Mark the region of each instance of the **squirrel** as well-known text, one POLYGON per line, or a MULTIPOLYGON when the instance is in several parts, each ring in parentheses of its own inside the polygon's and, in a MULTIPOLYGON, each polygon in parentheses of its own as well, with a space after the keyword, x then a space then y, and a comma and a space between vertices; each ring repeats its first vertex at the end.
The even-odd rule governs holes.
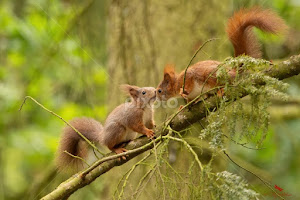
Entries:
MULTIPOLYGON (((283 32, 287 27, 284 21, 277 14, 270 10, 264 10, 258 7, 256 7, 249 9, 242 9, 237 12, 229 19, 226 30, 228 37, 234 48, 234 55, 237 56, 245 54, 254 58, 260 58, 261 56, 260 46, 253 33, 252 28, 255 27, 265 32, 276 34, 283 32)), ((186 75, 184 91, 182 90, 185 70, 178 74, 177 75, 172 65, 167 65, 164 70, 164 78, 158 86, 157 89, 157 99, 165 101, 172 97, 180 95, 189 102, 195 98, 203 92, 205 92, 217 86, 218 86, 216 75, 217 67, 222 62, 211 60, 207 60, 196 63, 188 68, 186 75)), ((233 69, 228 72, 230 77, 235 78, 236 73, 233 69)), ((222 95, 222 90, 218 90, 218 96, 222 95)))
MULTIPOLYGON (((152 138, 156 135, 152 129, 155 127, 153 117, 153 104, 156 99, 156 90, 152 87, 146 87, 140 88, 136 86, 128 85, 122 85, 121 89, 131 96, 131 102, 124 103, 115 108, 108 116, 103 127, 100 122, 99 122, 92 118, 88 118, 84 117, 80 118, 76 118, 70 121, 70 124, 86 137, 91 142, 105 146, 116 154, 128 151, 120 145, 136 138, 138 133, 145 135, 149 138, 152 138)), ((64 127, 57 153, 57 164, 60 169, 68 166, 72 169, 80 169, 84 166, 81 160, 66 153, 65 151, 75 156, 86 158, 88 152, 87 143, 69 126, 64 127)), ((121 158, 126 159, 126 156, 121 158)))

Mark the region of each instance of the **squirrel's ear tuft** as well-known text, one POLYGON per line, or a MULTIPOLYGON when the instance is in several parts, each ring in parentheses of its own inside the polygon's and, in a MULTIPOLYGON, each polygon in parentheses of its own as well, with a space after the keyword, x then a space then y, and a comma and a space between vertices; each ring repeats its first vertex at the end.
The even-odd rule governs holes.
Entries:
POLYGON ((164 69, 164 74, 175 74, 175 68, 174 64, 167 64, 164 69))
POLYGON ((131 85, 125 84, 124 84, 120 86, 121 90, 122 90, 127 94, 129 94, 132 98, 136 99, 138 96, 139 90, 138 92, 139 88, 139 87, 131 85))
POLYGON ((175 76, 175 69, 173 64, 167 64, 164 69, 164 80, 168 82, 172 82, 175 76))

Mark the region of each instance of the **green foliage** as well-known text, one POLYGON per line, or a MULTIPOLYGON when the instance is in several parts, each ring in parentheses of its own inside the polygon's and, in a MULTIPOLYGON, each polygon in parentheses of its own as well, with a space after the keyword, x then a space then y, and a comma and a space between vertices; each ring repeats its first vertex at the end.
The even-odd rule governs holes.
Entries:
POLYGON ((20 199, 22 195, 26 194, 26 198, 38 198, 38 196, 30 197, 27 193, 34 187, 32 183, 38 182, 43 173, 46 179, 46 166, 53 171, 55 169, 54 162, 55 152, 57 148, 59 135, 63 124, 59 119, 44 111, 32 102, 28 101, 20 113, 18 110, 25 96, 29 95, 39 100, 44 105, 60 115, 65 119, 69 120, 77 116, 90 116, 103 121, 106 115, 106 85, 107 73, 102 62, 97 60, 105 55, 93 55, 91 48, 82 42, 77 32, 77 21, 83 17, 78 10, 85 9, 85 4, 77 4, 69 5, 59 0, 51 1, 24 1, 21 14, 16 12, 15 7, 17 2, 7 0, 0 3, 0 91, 0 144, 1 153, 0 160, 0 193, 7 199, 20 199))
POLYGON ((221 194, 217 194, 217 199, 239 199, 243 200, 250 199, 258 199, 259 196, 260 195, 252 190, 246 188, 250 187, 249 186, 242 178, 236 175, 226 171, 221 172, 216 174, 217 178, 218 179, 216 180, 221 182, 220 186, 220 190, 223 192, 221 194))
POLYGON ((268 131, 270 115, 267 109, 270 105, 270 99, 275 97, 283 100, 287 100, 287 95, 281 92, 286 90, 288 85, 277 79, 268 76, 262 73, 262 69, 265 69, 270 63, 264 60, 257 60, 246 56, 242 56, 237 58, 228 58, 219 68, 217 72, 218 81, 224 85, 224 90, 225 94, 230 94, 230 98, 228 98, 229 95, 223 97, 217 112, 211 112, 207 118, 208 124, 206 128, 202 130, 200 136, 202 139, 206 138, 210 138, 210 144, 212 149, 221 149, 225 147, 224 136, 248 143, 252 142, 256 147, 261 147, 268 131), (247 106, 248 102, 241 101, 240 95, 243 90, 248 93, 250 97, 250 106, 247 106), (232 82, 227 72, 233 69, 238 73, 232 82), (265 84, 263 86, 256 84, 257 81, 265 84), (239 73, 239 71, 243 71, 248 73, 239 73))

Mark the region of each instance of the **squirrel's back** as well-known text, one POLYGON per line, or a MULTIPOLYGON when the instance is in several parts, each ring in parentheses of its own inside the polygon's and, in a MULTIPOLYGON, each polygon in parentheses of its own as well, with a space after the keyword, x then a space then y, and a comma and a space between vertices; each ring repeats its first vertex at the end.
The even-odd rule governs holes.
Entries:
POLYGON ((244 54, 248 55, 252 57, 257 58, 261 57, 261 53, 260 46, 252 31, 252 27, 255 27, 265 32, 276 34, 284 31, 287 27, 284 22, 277 14, 270 10, 264 10, 258 7, 256 7, 249 9, 242 9, 235 13, 229 20, 227 26, 227 33, 230 40, 234 47, 235 52, 235 56, 238 56, 244 54))

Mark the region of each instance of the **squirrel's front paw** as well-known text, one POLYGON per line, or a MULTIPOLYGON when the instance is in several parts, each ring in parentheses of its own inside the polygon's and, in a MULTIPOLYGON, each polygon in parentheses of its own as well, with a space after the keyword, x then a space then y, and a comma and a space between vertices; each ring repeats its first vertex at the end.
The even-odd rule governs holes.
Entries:
POLYGON ((188 94, 187 94, 185 90, 183 93, 183 88, 180 88, 180 93, 179 94, 185 99, 187 99, 188 94))
POLYGON ((147 130, 146 136, 151 139, 153 139, 155 136, 155 134, 153 130, 149 130, 148 132, 147 130))

